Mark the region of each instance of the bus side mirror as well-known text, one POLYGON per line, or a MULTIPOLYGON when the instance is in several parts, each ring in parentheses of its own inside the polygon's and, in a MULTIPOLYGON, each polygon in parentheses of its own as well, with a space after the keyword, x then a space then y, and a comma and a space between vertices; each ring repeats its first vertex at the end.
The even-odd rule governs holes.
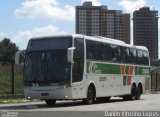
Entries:
POLYGON ((73 64, 74 63, 73 56, 75 48, 76 47, 70 47, 72 48, 68 48, 67 54, 67 58, 68 62, 72 63, 73 64))
POLYGON ((23 62, 25 54, 25 50, 20 51, 16 52, 15 57, 15 64, 19 65, 23 62))
POLYGON ((19 52, 16 52, 15 57, 15 64, 19 65, 20 63, 20 57, 21 51, 17 51, 19 52))

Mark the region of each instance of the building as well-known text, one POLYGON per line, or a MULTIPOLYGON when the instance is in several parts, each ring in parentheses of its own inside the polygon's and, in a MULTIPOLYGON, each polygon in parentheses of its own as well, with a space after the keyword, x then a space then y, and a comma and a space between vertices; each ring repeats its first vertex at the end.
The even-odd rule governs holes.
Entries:
POLYGON ((151 58, 154 59, 158 59, 158 11, 152 10, 151 11, 149 7, 143 7, 138 10, 134 11, 133 16, 133 34, 134 32, 133 36, 134 44, 136 45, 140 45, 145 46, 149 49, 150 55, 151 58))
POLYGON ((130 14, 123 14, 121 10, 108 10, 107 6, 94 6, 93 7, 92 2, 85 2, 84 1, 83 6, 76 6, 76 33, 79 34, 83 34, 91 36, 102 36, 110 38, 118 39, 127 42, 125 43, 130 43, 130 14))

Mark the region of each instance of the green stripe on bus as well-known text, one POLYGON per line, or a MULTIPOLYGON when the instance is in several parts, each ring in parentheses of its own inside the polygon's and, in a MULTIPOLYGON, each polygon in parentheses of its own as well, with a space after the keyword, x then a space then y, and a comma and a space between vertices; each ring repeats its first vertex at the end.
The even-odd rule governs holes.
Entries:
POLYGON ((125 73, 128 74, 129 74, 129 66, 126 66, 125 73))
POLYGON ((149 73, 149 68, 145 67, 140 67, 136 66, 135 69, 135 75, 148 75, 149 73))
POLYGON ((127 85, 126 84, 127 76, 123 76, 123 86, 127 85))
POLYGON ((121 74, 121 66, 119 65, 113 65, 109 64, 108 66, 110 66, 110 70, 111 70, 109 74, 121 74))
POLYGON ((134 66, 124 65, 108 64, 100 63, 93 61, 95 62, 87 62, 87 67, 86 65, 87 69, 87 73, 96 74, 121 74, 121 73, 124 75, 149 75, 149 67, 134 66), (133 74, 129 73, 131 72, 131 69, 133 69, 133 73, 132 71, 133 74), (123 69, 124 69, 124 73, 122 73, 123 69), (121 66, 125 66, 125 69, 123 67, 121 66))

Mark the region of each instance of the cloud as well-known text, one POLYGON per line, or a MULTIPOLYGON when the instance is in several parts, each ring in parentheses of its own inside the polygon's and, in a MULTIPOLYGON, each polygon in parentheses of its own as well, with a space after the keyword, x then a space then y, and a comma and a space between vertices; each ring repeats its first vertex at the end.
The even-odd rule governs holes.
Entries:
POLYGON ((73 21, 75 18, 75 8, 73 6, 67 5, 65 5, 62 9, 59 5, 57 1, 59 0, 29 0, 27 1, 26 1, 21 4, 21 8, 16 9, 14 12, 16 17, 18 18, 37 19, 46 19, 63 20, 69 20, 73 21))
POLYGON ((0 40, 1 40, 5 37, 7 37, 7 34, 2 32, 0 32, 0 40))
POLYGON ((94 6, 98 6, 102 5, 100 1, 96 0, 81 0, 81 4, 83 4, 83 2, 90 1, 91 1, 94 6))
POLYGON ((50 25, 43 27, 36 27, 31 30, 21 31, 20 31, 17 33, 10 35, 5 34, 6 37, 11 38, 12 42, 16 43, 17 47, 18 45, 20 49, 26 49, 27 44, 30 38, 35 37, 45 36, 49 36, 62 34, 66 34, 68 33, 64 31, 59 29, 59 28, 54 26, 50 24, 50 25))
POLYGON ((123 0, 119 3, 127 12, 131 13, 135 10, 137 10, 142 7, 147 5, 147 2, 144 0, 131 1, 129 0, 123 0))

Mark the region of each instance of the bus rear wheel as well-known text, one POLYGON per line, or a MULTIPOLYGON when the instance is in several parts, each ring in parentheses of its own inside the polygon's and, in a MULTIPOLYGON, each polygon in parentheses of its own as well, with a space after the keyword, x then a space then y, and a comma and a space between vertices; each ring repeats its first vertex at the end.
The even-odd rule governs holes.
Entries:
POLYGON ((132 85, 131 90, 131 94, 129 95, 124 95, 123 98, 124 101, 135 100, 138 98, 138 93, 137 89, 135 85, 132 85))
POLYGON ((54 106, 56 102, 56 100, 52 99, 46 99, 45 101, 48 106, 54 106))
POLYGON ((142 86, 140 84, 137 89, 137 93, 136 100, 140 100, 142 92, 142 86))
POLYGON ((137 97, 137 89, 135 85, 132 85, 131 91, 130 100, 135 100, 137 97))
POLYGON ((95 91, 93 87, 91 86, 89 86, 87 96, 87 98, 82 100, 83 103, 86 104, 93 104, 95 101, 95 91))

